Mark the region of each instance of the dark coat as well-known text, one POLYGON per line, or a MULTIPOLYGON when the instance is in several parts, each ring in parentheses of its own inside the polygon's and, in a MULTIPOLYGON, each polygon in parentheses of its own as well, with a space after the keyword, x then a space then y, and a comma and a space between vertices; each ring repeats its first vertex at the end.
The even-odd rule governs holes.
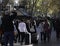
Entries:
POLYGON ((59 19, 56 19, 54 23, 54 26, 56 31, 60 31, 60 23, 59 19))
POLYGON ((3 30, 4 32, 9 31, 14 31, 14 28, 12 20, 10 16, 8 15, 4 15, 6 16, 3 16, 2 20, 2 24, 3 30))

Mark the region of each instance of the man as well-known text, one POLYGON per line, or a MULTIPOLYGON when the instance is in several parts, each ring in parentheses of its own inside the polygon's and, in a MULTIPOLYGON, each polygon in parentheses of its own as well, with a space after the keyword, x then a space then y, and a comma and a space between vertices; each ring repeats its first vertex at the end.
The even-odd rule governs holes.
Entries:
POLYGON ((57 18, 55 18, 54 24, 54 28, 56 31, 56 37, 58 41, 60 37, 60 35, 59 37, 60 33, 60 20, 57 18))
POLYGON ((22 19, 18 25, 18 28, 20 32, 21 40, 21 44, 23 44, 23 40, 25 39, 25 34, 27 31, 25 21, 24 23, 22 19))
POLYGON ((51 32, 48 22, 46 18, 44 21, 44 28, 43 26, 44 30, 44 41, 45 43, 47 38, 49 43, 50 38, 50 30, 51 32))
POLYGON ((41 38, 41 42, 43 39, 44 32, 43 29, 43 22, 40 22, 39 27, 41 38))
POLYGON ((18 14, 16 12, 12 12, 11 17, 8 12, 8 15, 7 13, 3 16, 2 21, 2 25, 4 33, 4 45, 7 46, 8 46, 8 41, 10 45, 11 46, 13 46, 14 36, 14 29, 13 22, 12 22, 16 16, 18 14))

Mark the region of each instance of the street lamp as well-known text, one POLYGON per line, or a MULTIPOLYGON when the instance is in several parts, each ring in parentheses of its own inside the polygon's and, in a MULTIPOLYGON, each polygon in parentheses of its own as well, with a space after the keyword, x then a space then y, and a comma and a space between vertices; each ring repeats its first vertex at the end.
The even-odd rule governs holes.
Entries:
POLYGON ((18 1, 20 0, 15 0, 15 3, 18 4, 18 1))
POLYGON ((19 6, 19 0, 14 0, 14 6, 19 6))

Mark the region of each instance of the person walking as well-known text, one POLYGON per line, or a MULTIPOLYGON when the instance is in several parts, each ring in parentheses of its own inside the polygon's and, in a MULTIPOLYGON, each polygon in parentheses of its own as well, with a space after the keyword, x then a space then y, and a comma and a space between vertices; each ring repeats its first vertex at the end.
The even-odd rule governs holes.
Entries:
POLYGON ((2 25, 4 33, 4 46, 8 46, 8 42, 9 42, 9 45, 12 46, 13 46, 14 36, 14 29, 13 22, 12 22, 15 18, 17 14, 16 12, 12 12, 10 16, 9 13, 7 13, 3 16, 2 21, 2 25))
POLYGON ((42 42, 44 34, 43 27, 43 22, 40 22, 39 26, 40 32, 41 40, 42 42))
POLYGON ((50 29, 47 19, 45 19, 44 22, 44 41, 45 43, 47 38, 49 43, 50 38, 50 29))
POLYGON ((39 26, 37 28, 38 40, 39 43, 40 41, 41 39, 41 43, 43 41, 44 37, 43 25, 43 20, 40 20, 39 26))
POLYGON ((54 24, 54 28, 56 32, 56 37, 58 41, 60 37, 60 35, 59 37, 60 33, 60 20, 57 18, 55 18, 54 24))
POLYGON ((25 38, 25 34, 27 30, 26 25, 26 23, 22 20, 21 19, 18 25, 18 28, 20 32, 21 39, 21 43, 22 45, 25 38))

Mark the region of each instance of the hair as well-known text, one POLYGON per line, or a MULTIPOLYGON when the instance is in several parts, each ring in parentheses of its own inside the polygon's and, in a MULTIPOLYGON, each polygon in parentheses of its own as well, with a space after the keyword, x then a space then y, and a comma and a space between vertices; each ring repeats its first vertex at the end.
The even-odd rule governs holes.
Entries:
POLYGON ((23 22, 22 18, 20 21, 23 22))
POLYGON ((17 12, 14 11, 12 12, 14 17, 16 17, 17 16, 17 12))
POLYGON ((13 11, 14 12, 10 12, 12 13, 11 18, 12 20, 16 18, 17 14, 17 12, 13 11))

